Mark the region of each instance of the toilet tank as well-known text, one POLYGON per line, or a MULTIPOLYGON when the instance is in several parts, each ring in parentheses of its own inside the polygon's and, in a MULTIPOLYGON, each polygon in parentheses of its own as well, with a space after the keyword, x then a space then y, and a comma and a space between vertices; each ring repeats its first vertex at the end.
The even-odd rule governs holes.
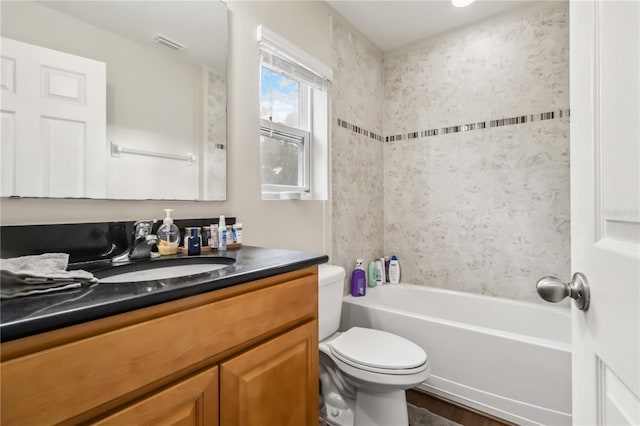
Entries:
POLYGON ((345 269, 339 266, 326 264, 322 264, 318 266, 319 270, 318 307, 319 331, 319 340, 321 341, 333 334, 338 330, 340 322, 345 274, 345 269))

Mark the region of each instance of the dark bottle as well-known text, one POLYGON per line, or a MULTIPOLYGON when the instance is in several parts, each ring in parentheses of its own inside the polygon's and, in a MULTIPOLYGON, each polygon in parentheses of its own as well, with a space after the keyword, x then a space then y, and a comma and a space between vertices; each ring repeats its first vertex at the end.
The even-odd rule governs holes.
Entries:
POLYGON ((188 255, 201 255, 201 237, 199 233, 199 228, 191 228, 191 234, 188 240, 188 255))

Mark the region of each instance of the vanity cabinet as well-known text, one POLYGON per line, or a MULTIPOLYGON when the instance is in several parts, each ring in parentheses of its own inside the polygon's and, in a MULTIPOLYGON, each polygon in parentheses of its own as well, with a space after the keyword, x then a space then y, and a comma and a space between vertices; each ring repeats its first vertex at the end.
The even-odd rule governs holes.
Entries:
POLYGON ((152 395, 123 409, 119 410, 103 419, 93 422, 94 425, 107 426, 116 426, 142 424, 155 425, 218 425, 218 367, 213 367, 193 376, 177 382, 166 389, 152 393, 152 395))
POLYGON ((4 343, 0 345, 1 420, 3 425, 75 424, 82 423, 105 425, 161 424, 202 425, 312 425, 318 422, 318 369, 317 266, 259 280, 4 343))

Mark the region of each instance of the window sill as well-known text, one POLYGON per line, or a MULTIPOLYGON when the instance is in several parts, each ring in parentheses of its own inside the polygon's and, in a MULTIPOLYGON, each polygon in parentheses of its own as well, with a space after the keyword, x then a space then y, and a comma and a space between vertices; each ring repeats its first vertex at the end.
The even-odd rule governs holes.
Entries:
POLYGON ((262 200, 307 200, 311 199, 310 194, 305 192, 291 191, 285 191, 281 192, 262 192, 262 200))

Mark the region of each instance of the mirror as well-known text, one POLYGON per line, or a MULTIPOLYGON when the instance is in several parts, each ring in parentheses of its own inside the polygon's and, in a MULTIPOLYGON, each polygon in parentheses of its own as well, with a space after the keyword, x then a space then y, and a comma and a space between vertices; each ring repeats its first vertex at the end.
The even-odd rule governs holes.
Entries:
POLYGON ((2 96, 1 129, 2 196, 66 198, 208 200, 226 200, 226 86, 227 10, 225 2, 205 1, 1 1, 2 96))

